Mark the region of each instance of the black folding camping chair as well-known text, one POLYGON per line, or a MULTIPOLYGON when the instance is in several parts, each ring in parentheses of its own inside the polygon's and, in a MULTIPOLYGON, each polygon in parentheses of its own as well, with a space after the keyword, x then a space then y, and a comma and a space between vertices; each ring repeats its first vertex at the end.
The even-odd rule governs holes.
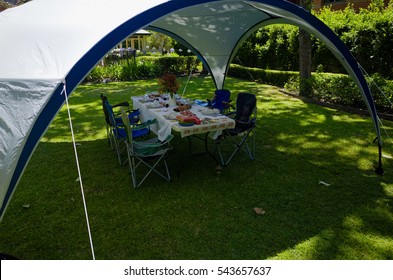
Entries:
POLYGON ((231 129, 226 129, 216 142, 222 165, 226 167, 239 150, 242 150, 252 161, 255 157, 255 133, 254 129, 256 126, 257 111, 256 102, 256 96, 250 93, 242 92, 237 95, 236 107, 236 111, 227 115, 233 117, 236 123, 235 128, 231 129))

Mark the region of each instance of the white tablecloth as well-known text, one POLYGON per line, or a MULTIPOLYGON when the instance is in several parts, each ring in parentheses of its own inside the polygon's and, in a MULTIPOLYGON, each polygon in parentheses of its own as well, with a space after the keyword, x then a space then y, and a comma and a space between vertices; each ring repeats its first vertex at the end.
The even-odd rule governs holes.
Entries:
POLYGON ((221 134, 223 129, 235 128, 235 121, 232 119, 223 115, 209 115, 207 116, 202 114, 202 110, 204 107, 197 105, 192 105, 191 111, 203 122, 203 124, 190 126, 180 126, 177 120, 171 120, 166 117, 170 114, 181 114, 173 111, 174 106, 167 107, 162 106, 157 108, 149 108, 150 102, 145 102, 144 96, 139 96, 135 97, 132 97, 133 109, 139 109, 141 113, 140 118, 142 122, 154 119, 157 119, 157 123, 151 127, 152 131, 157 134, 160 141, 165 140, 171 133, 172 129, 180 133, 181 137, 191 136, 190 135, 210 132, 209 137, 216 139, 221 134))

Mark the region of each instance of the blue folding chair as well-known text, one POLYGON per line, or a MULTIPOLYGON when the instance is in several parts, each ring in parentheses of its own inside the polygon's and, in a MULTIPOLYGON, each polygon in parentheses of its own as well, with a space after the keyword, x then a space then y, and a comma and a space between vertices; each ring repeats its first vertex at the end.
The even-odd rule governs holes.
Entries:
POLYGON ((213 109, 217 109, 221 112, 219 113, 224 113, 228 111, 230 108, 230 101, 231 103, 230 96, 230 91, 226 89, 217 89, 212 99, 207 99, 208 103, 208 107, 213 109))
MULTIPOLYGON (((120 165, 123 165, 121 154, 125 150, 126 132, 124 128, 124 124, 121 116, 116 117, 112 108, 116 106, 111 106, 109 102, 105 96, 102 100, 105 117, 107 128, 107 137, 112 149, 114 149, 117 155, 120 165)), ((140 113, 139 110, 132 110, 127 115, 129 120, 128 122, 134 126, 138 126, 140 113)), ((149 127, 144 127, 135 131, 132 136, 135 138, 146 136, 150 133, 149 127)), ((127 109, 128 102, 124 102, 116 105, 122 107, 120 108, 126 107, 127 109)))
MULTIPOLYGON (((102 105, 106 123, 107 138, 109 143, 110 143, 112 149, 114 148, 114 144, 111 137, 110 113, 113 113, 113 108, 122 106, 129 107, 129 103, 127 102, 123 102, 113 105, 110 104, 107 98, 107 97, 102 94, 101 95, 102 105), (107 106, 110 105, 110 107, 107 106)), ((140 113, 139 109, 135 110, 127 110, 127 111, 130 121, 131 124, 137 124, 139 121, 139 117, 140 113)), ((123 124, 121 117, 120 115, 116 116, 115 114, 114 119, 114 123, 118 126, 122 126, 123 124)))

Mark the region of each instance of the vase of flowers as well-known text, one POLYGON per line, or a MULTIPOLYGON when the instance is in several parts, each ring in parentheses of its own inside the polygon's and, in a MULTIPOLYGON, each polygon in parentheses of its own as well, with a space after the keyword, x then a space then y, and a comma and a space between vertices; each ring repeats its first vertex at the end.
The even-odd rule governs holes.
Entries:
POLYGON ((158 81, 159 86, 158 91, 161 93, 169 93, 169 105, 172 106, 176 106, 175 94, 179 88, 180 84, 179 83, 176 79, 176 76, 173 74, 164 74, 158 81))

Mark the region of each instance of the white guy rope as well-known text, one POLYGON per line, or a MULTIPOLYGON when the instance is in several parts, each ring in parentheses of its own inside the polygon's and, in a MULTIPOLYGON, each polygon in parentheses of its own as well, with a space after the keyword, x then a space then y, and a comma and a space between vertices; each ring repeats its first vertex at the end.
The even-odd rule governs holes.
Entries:
POLYGON ((242 62, 238 56, 236 56, 237 61, 238 60, 242 67, 244 67, 244 68, 246 71, 250 76, 252 80, 252 81, 256 82, 256 78, 255 80, 254 78, 250 72, 249 72, 247 68, 242 62))
POLYGON ((196 62, 197 61, 195 61, 190 71, 190 73, 188 77, 188 79, 185 86, 183 90, 183 92, 181 96, 182 99, 184 95, 188 84, 192 75, 196 62))
MULTIPOLYGON (((390 105, 391 106, 393 106, 393 104, 390 100, 382 90, 375 82, 373 79, 372 82, 380 92, 383 95, 390 105)), ((359 67, 365 75, 371 78, 371 77, 362 66, 359 62, 358 65, 359 67)))
MULTIPOLYGON (((388 102, 391 105, 389 106, 393 106, 392 102, 390 100, 382 90, 375 82, 373 79, 372 82, 388 102)), ((380 123, 381 127, 385 133, 388 139, 390 140, 391 138, 386 129, 381 119, 377 115, 378 122, 380 123)), ((358 64, 359 68, 360 68, 364 75, 365 75, 370 78, 372 77, 367 73, 367 72, 362 66, 359 62, 358 64)), ((370 90, 371 92, 371 89, 370 90)))
POLYGON ((84 210, 86 219, 86 221, 89 237, 93 260, 95 260, 95 256, 93 243, 92 238, 89 221, 86 202, 85 198, 83 185, 78 156, 76 144, 75 139, 72 122, 68 99, 65 80, 63 83, 63 91, 60 93, 63 94, 64 92, 67 109, 69 119, 70 127, 72 138, 73 145, 75 154, 75 158, 77 167, 80 185, 81 192, 84 206, 84 210))

